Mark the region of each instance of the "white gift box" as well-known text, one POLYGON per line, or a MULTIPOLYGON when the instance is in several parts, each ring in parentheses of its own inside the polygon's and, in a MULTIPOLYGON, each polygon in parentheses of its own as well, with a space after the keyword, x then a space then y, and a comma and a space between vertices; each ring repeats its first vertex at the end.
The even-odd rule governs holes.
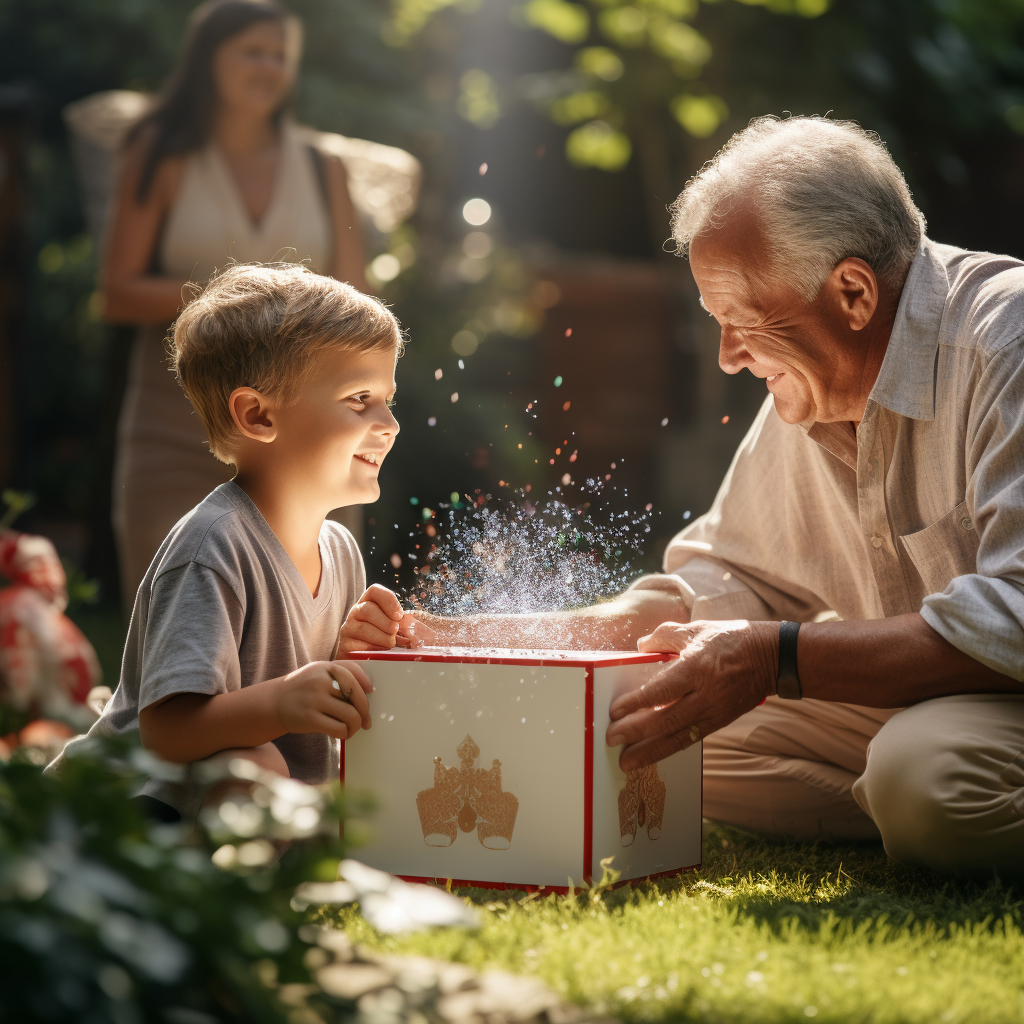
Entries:
POLYGON ((651 767, 624 774, 618 765, 619 750, 605 746, 610 704, 619 694, 640 687, 672 656, 659 654, 430 648, 412 651, 356 652, 375 687, 369 699, 373 725, 342 746, 342 784, 377 796, 378 810, 370 823, 373 839, 357 853, 363 862, 410 880, 452 879, 454 884, 498 888, 544 888, 559 891, 602 876, 601 860, 610 856, 623 881, 699 867, 701 856, 701 743, 692 745, 651 767))

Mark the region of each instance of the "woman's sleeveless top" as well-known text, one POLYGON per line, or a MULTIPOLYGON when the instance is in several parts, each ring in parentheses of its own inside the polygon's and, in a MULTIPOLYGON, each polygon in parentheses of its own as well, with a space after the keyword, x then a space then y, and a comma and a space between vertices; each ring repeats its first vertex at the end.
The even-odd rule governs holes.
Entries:
POLYGON ((306 261, 311 268, 327 274, 332 268, 332 224, 307 131, 287 121, 282 127, 281 150, 270 203, 260 223, 254 225, 223 152, 214 142, 187 158, 181 183, 164 225, 158 249, 158 263, 161 273, 202 283, 230 260, 239 262, 262 261, 306 261))

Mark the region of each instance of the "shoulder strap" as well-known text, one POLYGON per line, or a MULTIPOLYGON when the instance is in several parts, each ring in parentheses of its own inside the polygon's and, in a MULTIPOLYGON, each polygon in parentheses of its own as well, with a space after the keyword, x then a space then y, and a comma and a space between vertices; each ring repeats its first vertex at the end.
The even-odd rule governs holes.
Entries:
POLYGON ((324 154, 316 145, 306 144, 308 149, 321 195, 325 205, 329 212, 331 211, 331 202, 327 179, 327 174, 324 154))

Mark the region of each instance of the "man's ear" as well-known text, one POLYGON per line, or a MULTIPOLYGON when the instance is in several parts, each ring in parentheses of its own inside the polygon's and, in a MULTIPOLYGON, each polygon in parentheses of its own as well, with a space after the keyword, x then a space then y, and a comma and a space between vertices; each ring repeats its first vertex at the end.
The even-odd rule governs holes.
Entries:
POLYGON ((249 387, 239 387, 230 394, 228 401, 229 410, 235 426, 243 436, 259 442, 268 443, 276 439, 277 431, 272 403, 261 393, 249 387))
POLYGON ((852 330, 861 330, 870 322, 878 306, 879 300, 879 288, 877 279, 871 267, 864 261, 854 256, 843 260, 835 267, 828 281, 829 289, 838 305, 840 314, 852 330))

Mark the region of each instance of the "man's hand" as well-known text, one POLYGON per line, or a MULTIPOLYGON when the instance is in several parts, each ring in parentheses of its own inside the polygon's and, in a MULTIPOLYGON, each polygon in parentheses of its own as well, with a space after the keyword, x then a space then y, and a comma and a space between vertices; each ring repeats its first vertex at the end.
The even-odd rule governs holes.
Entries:
POLYGON ((759 704, 768 695, 774 692, 778 661, 778 623, 738 620, 721 622, 701 621, 688 624, 666 622, 638 642, 640 652, 679 652, 679 659, 670 663, 647 684, 614 700, 609 711, 612 721, 605 736, 609 746, 626 745, 620 756, 620 765, 625 772, 652 764, 720 729, 759 704))
POLYGON ((371 723, 367 695, 374 689, 363 668, 352 662, 330 661, 310 663, 269 684, 275 687, 275 710, 284 733, 322 733, 340 740, 347 740, 361 727, 369 730, 371 723))
POLYGON ((395 647, 416 647, 424 645, 424 635, 428 640, 432 635, 430 629, 417 622, 412 615, 403 609, 397 595, 377 583, 367 589, 350 611, 340 631, 336 655, 343 656, 355 651, 372 650, 389 650, 395 647))

